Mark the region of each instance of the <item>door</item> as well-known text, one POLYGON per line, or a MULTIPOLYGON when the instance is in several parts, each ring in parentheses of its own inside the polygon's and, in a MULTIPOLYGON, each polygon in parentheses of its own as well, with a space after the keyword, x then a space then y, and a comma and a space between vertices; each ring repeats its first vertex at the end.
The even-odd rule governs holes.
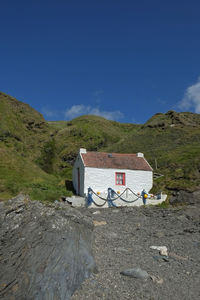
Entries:
POLYGON ((78 182, 77 190, 77 194, 80 195, 80 168, 77 168, 77 184, 78 182))

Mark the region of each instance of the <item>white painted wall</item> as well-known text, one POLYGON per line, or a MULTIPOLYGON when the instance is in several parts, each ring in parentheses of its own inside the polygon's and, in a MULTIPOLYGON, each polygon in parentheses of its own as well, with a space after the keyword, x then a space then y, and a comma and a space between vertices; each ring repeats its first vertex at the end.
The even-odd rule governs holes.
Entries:
POLYGON ((144 188, 148 192, 152 188, 153 182, 153 172, 151 171, 134 170, 112 169, 102 169, 87 167, 85 167, 84 189, 84 193, 87 194, 88 190, 88 187, 90 187, 96 192, 105 193, 109 187, 117 191, 123 192, 126 187, 128 187, 136 193, 141 192, 144 188), (117 185, 115 183, 115 172, 125 173, 125 186, 117 185))

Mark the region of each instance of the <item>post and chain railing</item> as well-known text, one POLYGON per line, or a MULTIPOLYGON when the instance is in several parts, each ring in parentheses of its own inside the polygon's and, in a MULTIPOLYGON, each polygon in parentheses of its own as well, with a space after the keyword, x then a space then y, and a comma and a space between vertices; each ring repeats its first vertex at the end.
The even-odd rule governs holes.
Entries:
POLYGON ((95 192, 94 191, 90 186, 88 189, 87 204, 87 206, 89 206, 93 203, 98 207, 102 207, 107 203, 108 203, 108 207, 117 207, 115 203, 114 202, 118 199, 122 200, 124 202, 129 203, 133 203, 139 200, 140 199, 142 199, 144 204, 146 204, 147 193, 143 190, 141 194, 138 195, 129 188, 127 188, 120 194, 116 193, 112 188, 108 188, 108 190, 107 197, 105 198, 102 197, 95 192), (136 199, 132 200, 129 200, 125 199, 122 197, 126 191, 130 191, 135 197, 136 195, 136 199), (95 201, 92 196, 94 195, 104 202, 100 204, 95 201), (118 197, 115 197, 116 196, 118 197))

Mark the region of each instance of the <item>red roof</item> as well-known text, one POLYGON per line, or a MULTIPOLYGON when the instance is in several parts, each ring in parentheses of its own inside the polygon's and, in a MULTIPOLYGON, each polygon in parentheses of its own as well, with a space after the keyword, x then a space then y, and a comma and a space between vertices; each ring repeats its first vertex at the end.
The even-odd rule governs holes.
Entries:
POLYGON ((94 152, 88 152, 84 153, 81 153, 85 167, 104 168, 122 169, 139 170, 151 171, 153 170, 146 160, 142 157, 137 157, 137 154, 124 154, 116 153, 94 152))

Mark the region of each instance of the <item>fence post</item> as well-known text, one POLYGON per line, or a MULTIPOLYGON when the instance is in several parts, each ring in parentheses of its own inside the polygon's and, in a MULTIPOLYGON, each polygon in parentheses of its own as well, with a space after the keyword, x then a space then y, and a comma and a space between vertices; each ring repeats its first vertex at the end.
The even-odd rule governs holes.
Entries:
POLYGON ((144 189, 143 190, 141 194, 143 200, 143 204, 146 205, 147 197, 148 195, 144 189))
POLYGON ((87 207, 89 207, 92 203, 93 201, 92 196, 93 192, 91 188, 89 186, 88 191, 87 203, 87 207))
POLYGON ((114 195, 114 192, 112 188, 108 188, 108 197, 107 195, 108 203, 108 207, 115 207, 117 206, 113 203, 112 198, 112 192, 114 195))

